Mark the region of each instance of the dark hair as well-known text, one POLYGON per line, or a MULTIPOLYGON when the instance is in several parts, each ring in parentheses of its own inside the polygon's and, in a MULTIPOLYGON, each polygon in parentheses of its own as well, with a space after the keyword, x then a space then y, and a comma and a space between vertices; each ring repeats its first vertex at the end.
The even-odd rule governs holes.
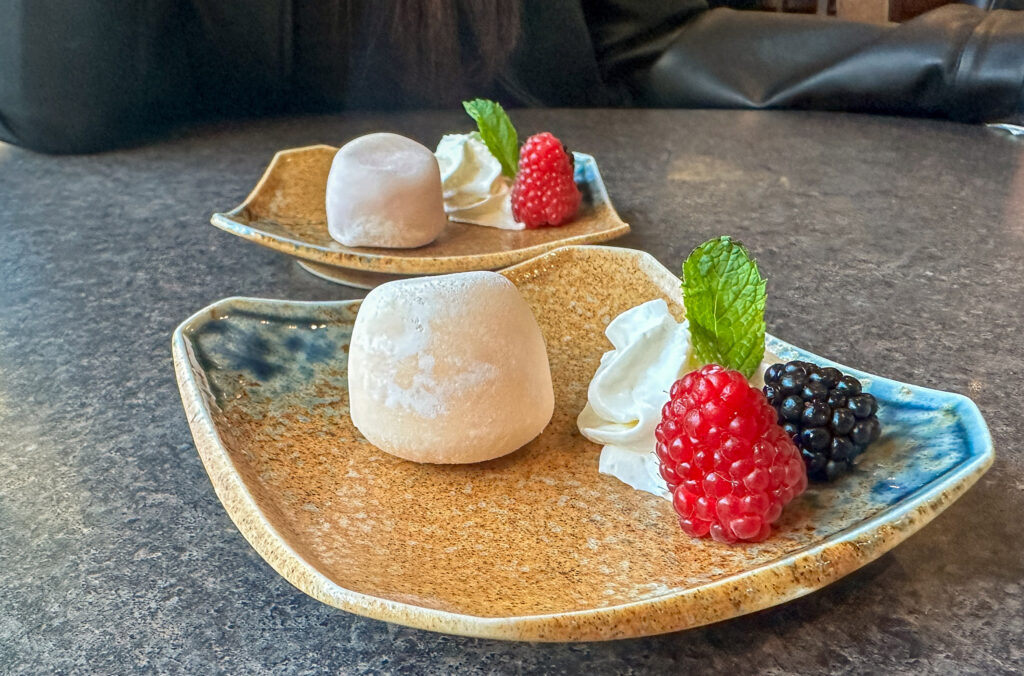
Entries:
MULTIPOLYGON (((388 70, 405 93, 439 105, 450 105, 467 97, 484 94, 506 63, 516 44, 520 27, 520 3, 516 0, 365 0, 359 3, 363 12, 376 15, 374 21, 387 38, 388 70)), ((371 41, 362 48, 367 51, 380 49, 383 45, 376 45, 371 41)), ((371 61, 379 57, 367 55, 371 61)))

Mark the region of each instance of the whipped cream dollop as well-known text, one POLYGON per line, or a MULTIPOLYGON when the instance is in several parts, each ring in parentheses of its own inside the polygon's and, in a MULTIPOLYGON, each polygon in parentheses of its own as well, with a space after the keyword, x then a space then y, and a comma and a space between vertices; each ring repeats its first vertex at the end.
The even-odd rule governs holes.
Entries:
POLYGON ((515 221, 511 207, 511 194, 512 180, 502 174, 500 162, 489 151, 478 132, 464 134, 450 134, 442 137, 435 151, 441 174, 445 210, 451 220, 460 222, 511 230, 522 230, 526 226, 515 221))
MULTIPOLYGON (((672 498, 659 471, 659 462, 655 452, 655 429, 661 418, 661 409, 668 400, 670 387, 678 378, 699 366, 694 362, 688 322, 678 323, 671 314, 665 301, 658 299, 637 306, 621 314, 610 323, 605 332, 614 349, 604 354, 588 389, 588 402, 576 421, 581 433, 590 440, 603 446, 599 462, 599 471, 617 478, 632 487, 668 499, 672 498)), ((767 351, 750 385, 762 387, 764 370, 779 359, 767 351)))

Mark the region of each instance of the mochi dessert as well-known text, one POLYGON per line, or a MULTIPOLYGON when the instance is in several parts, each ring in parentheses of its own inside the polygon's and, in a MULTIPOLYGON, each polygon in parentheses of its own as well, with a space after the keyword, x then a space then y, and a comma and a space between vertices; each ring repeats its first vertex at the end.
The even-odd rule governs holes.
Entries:
POLYGON ((353 329, 349 358, 350 413, 354 424, 366 439, 382 450, 408 460, 432 463, 470 463, 493 459, 516 450, 536 437, 551 420, 554 404, 552 384, 545 343, 531 310, 512 283, 497 273, 481 271, 388 282, 371 291, 361 305, 353 329))
POLYGON ((439 166, 434 154, 426 147, 408 138, 392 133, 373 133, 355 139, 344 145, 335 155, 328 177, 326 191, 326 207, 328 230, 331 237, 346 246, 358 247, 413 248, 429 244, 440 234, 446 223, 439 166))

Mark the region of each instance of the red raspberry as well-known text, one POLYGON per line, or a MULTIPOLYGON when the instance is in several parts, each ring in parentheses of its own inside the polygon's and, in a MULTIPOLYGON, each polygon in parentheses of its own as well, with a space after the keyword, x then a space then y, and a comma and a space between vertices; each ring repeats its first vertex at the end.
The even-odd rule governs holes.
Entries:
POLYGON ((806 469, 797 447, 778 423, 776 413, 761 391, 750 386, 742 374, 716 365, 709 365, 685 376, 672 385, 669 402, 663 407, 661 423, 656 427, 657 451, 661 473, 673 495, 673 503, 683 530, 692 537, 711 537, 720 542, 761 541, 767 537, 786 504, 805 490, 807 483, 806 469))
POLYGON ((513 215, 516 221, 521 222, 528 228, 537 228, 545 225, 558 226, 572 219, 579 207, 581 200, 581 194, 574 181, 574 169, 572 159, 558 139, 547 131, 528 138, 520 152, 518 170, 512 190, 511 199, 513 215))

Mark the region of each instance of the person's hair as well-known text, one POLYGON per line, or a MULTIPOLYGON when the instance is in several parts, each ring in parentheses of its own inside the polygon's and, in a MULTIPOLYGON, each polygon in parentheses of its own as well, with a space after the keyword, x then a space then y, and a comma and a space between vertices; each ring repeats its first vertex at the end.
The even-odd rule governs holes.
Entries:
POLYGON ((385 24, 383 32, 388 36, 388 52, 392 57, 390 65, 398 82, 407 93, 429 98, 440 105, 447 105, 480 92, 479 88, 488 86, 505 65, 516 43, 520 27, 520 3, 516 0, 370 0, 362 4, 364 11, 376 13, 385 24))

